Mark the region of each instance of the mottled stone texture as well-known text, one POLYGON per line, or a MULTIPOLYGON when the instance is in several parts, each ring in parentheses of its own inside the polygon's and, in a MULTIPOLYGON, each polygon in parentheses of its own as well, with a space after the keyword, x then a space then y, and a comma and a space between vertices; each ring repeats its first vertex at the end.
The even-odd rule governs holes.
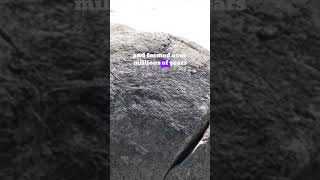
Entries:
POLYGON ((108 34, 107 26, 109 18, 105 12, 81 12, 73 10, 73 1, 61 1, 23 0, 0 2, 0 27, 23 54, 18 54, 2 33, 0 37, 0 180, 100 180, 108 178, 108 124, 107 103, 108 99, 106 74, 108 34))
MULTIPOLYGON (((176 156, 186 145, 190 139, 204 124, 202 116, 209 111, 209 52, 195 44, 186 40, 163 33, 153 33, 139 32, 121 25, 111 25, 111 32, 111 101, 111 120, 110 124, 111 136, 111 179, 140 180, 161 180, 167 170, 176 156), (179 59, 187 61, 188 65, 184 66, 175 66, 169 69, 161 69, 159 65, 151 66, 134 66, 132 62, 143 58, 132 59, 134 53, 150 53, 154 54, 161 53, 173 53, 186 54, 186 59, 179 59)), ((209 179, 209 142, 203 144, 188 158, 168 175, 168 180, 188 180, 209 179)), ((159 61, 160 59, 152 59, 144 58, 151 61, 159 61)))
POLYGON ((308 170, 302 171, 298 179, 316 180, 320 178, 316 173, 319 172, 319 159, 315 158, 319 152, 320 140, 320 120, 319 113, 320 97, 319 93, 320 87, 320 38, 318 25, 319 19, 319 3, 315 1, 304 1, 294 0, 277 1, 247 0, 247 9, 243 11, 213 12, 212 25, 213 32, 211 42, 213 46, 212 62, 214 66, 211 76, 212 93, 214 102, 212 114, 213 122, 211 132, 212 147, 211 157, 213 165, 211 179, 216 180, 291 180, 305 165, 308 170))

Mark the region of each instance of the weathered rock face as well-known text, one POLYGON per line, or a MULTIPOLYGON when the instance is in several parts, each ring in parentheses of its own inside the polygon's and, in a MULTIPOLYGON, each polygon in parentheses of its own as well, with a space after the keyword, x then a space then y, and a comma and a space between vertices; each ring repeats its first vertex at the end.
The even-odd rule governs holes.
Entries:
MULTIPOLYGON (((313 161, 319 152, 320 140, 319 92, 320 88, 320 61, 319 30, 314 23, 316 19, 318 23, 320 18, 316 14, 314 1, 307 5, 305 1, 259 1, 251 1, 246 2, 247 10, 239 12, 215 12, 212 19, 214 25, 212 39, 214 53, 212 56, 215 67, 211 77, 214 90, 213 94, 214 98, 213 114, 214 122, 211 133, 213 166, 212 179, 217 180, 289 180, 299 169, 313 161)), ((310 164, 305 172, 312 172, 312 165, 319 173, 319 168, 310 164)), ((308 179, 319 179, 314 172, 308 179)), ((304 180, 307 173, 302 173, 299 177, 304 180)))
POLYGON ((0 34, 0 180, 100 180, 108 178, 108 124, 107 103, 108 99, 106 95, 107 83, 105 76, 106 72, 106 53, 108 15, 104 12, 81 12, 73 10, 73 1, 47 1, 35 0, 29 1, 0 1, 0 27, 7 35, 0 34), (15 45, 23 54, 17 54, 8 37, 15 45))
MULTIPOLYGON (((111 25, 111 32, 111 101, 111 120, 110 124, 111 148, 111 179, 140 180, 160 180, 164 175, 179 152, 184 148, 191 138, 204 124, 203 116, 209 111, 209 52, 193 43, 167 34, 138 32, 122 25, 111 25), (159 65, 141 66, 133 65, 133 61, 143 59, 141 58, 134 59, 132 55, 139 53, 163 54, 170 53, 185 54, 187 66, 174 66, 169 69, 161 69, 159 65)), ((209 142, 199 146, 195 152, 169 174, 167 179, 177 180, 182 179, 209 179, 209 142)), ((158 61, 160 59, 150 59, 146 58, 143 60, 158 61)))

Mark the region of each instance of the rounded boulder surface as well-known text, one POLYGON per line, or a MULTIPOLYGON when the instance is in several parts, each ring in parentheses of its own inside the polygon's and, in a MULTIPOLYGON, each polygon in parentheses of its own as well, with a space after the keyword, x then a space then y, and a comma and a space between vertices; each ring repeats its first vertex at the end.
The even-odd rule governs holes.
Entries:
MULTIPOLYGON (((161 180, 177 155, 204 124, 203 116, 209 111, 209 52, 196 44, 168 34, 139 32, 122 25, 111 25, 111 46, 110 50, 111 70, 111 120, 110 124, 111 148, 111 179, 140 180, 150 179, 161 180), (184 54, 186 58, 172 58, 173 61, 186 61, 188 65, 174 66, 164 69, 156 65, 142 66, 134 65, 134 61, 146 60, 159 62, 160 58, 134 57, 135 54, 145 54, 184 54)), ((209 179, 209 143, 204 142, 197 149, 168 175, 167 179, 177 180, 182 179, 209 179)), ((205 136, 209 136, 208 131, 205 136)))

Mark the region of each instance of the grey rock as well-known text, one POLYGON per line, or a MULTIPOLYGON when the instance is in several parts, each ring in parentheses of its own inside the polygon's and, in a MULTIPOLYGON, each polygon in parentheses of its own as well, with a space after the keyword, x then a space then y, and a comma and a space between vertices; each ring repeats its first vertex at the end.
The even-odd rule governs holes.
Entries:
MULTIPOLYGON (((320 96, 320 61, 319 30, 313 22, 313 18, 319 19, 310 7, 306 5, 303 0, 294 2, 290 0, 278 1, 246 0, 246 11, 215 13, 213 19, 213 30, 212 41, 214 52, 212 56, 215 67, 211 75, 214 105, 211 110, 214 120, 211 139, 213 146, 211 150, 213 168, 211 180, 292 180, 293 176, 299 179, 319 179, 318 175, 319 170, 318 162, 314 160, 320 150, 320 118, 319 114, 320 96)), ((309 1, 316 7, 316 1, 309 1)))
MULTIPOLYGON (((209 112, 209 52, 197 45, 182 38, 175 37, 170 34, 138 32, 121 25, 111 25, 111 32, 111 86, 111 120, 110 124, 111 148, 111 179, 138 180, 161 180, 175 158, 186 146, 190 140, 199 130, 204 123, 203 115, 209 112), (142 59, 159 62, 159 58, 155 59, 141 58, 134 59, 132 55, 137 53, 168 54, 166 53, 186 54, 187 66, 174 66, 169 69, 162 69, 158 66, 133 66, 133 61, 142 59)), ((209 143, 207 142, 201 145, 183 162, 171 171, 166 180, 193 179, 209 179, 209 143)), ((207 131, 205 138, 210 135, 207 131)))
POLYGON ((107 34, 106 27, 109 18, 106 13, 73 11, 73 1, 66 1, 54 0, 50 1, 32 0, 20 0, 18 1, 8 1, 0 3, 0 59, 0 179, 8 180, 99 180, 108 178, 108 144, 107 103, 109 99, 106 95, 107 82, 105 77, 106 51, 107 34))

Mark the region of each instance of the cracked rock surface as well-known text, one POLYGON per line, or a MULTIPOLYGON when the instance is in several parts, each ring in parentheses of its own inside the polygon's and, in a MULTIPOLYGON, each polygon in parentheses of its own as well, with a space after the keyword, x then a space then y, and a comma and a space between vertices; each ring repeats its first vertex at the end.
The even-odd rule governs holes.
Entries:
MULTIPOLYGON (((138 180, 161 180, 178 153, 183 149, 190 139, 201 127, 204 123, 202 116, 209 111, 209 52, 195 44, 184 39, 161 33, 152 33, 138 32, 128 27, 116 24, 111 26, 111 76, 111 120, 110 124, 111 148, 111 179, 138 180), (161 69, 159 65, 143 66, 133 66, 133 61, 142 59, 153 61, 159 61, 159 59, 133 58, 133 54, 138 53, 165 54, 169 53, 186 54, 187 66, 175 66, 169 69, 161 69)), ((196 180, 209 180, 209 141, 203 144, 181 164, 168 175, 167 180, 196 180)), ((205 139, 209 135, 207 131, 205 139)))

